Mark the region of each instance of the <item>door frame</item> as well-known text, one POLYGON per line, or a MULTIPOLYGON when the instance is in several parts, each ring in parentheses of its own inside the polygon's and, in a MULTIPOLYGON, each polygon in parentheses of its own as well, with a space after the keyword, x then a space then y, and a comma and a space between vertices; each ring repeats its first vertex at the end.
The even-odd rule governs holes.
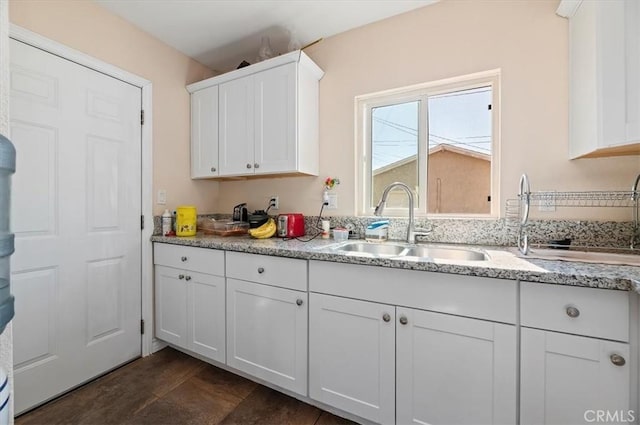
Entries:
POLYGON ((141 353, 143 357, 152 354, 153 328, 152 292, 153 288, 152 245, 150 238, 153 234, 154 224, 152 206, 153 169, 152 156, 152 82, 129 72, 38 34, 14 24, 10 24, 9 31, 9 38, 16 40, 75 63, 132 85, 141 89, 142 101, 142 108, 144 112, 144 123, 141 127, 141 206, 144 219, 144 227, 141 234, 141 317, 145 324, 145 331, 141 338, 141 353))

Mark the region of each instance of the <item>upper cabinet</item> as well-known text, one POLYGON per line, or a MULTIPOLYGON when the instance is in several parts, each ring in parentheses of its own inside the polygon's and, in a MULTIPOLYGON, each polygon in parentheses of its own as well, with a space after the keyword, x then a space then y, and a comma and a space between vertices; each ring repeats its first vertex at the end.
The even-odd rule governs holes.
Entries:
POLYGON ((569 109, 570 117, 569 152, 570 158, 592 157, 640 154, 640 6, 636 0, 599 0, 595 1, 563 0, 557 10, 559 15, 569 18, 570 44, 570 100, 569 109))
POLYGON ((318 86, 324 72, 300 50, 244 68, 187 86, 192 98, 191 162, 192 178, 205 178, 289 174, 318 175, 318 86))

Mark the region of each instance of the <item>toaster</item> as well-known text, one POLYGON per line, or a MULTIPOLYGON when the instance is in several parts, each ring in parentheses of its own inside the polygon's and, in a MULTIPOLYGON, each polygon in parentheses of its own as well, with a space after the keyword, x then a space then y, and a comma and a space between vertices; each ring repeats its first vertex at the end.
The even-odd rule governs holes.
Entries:
POLYGON ((299 213, 291 213, 287 214, 282 214, 278 215, 277 220, 277 236, 291 238, 303 236, 305 235, 305 229, 304 218, 303 214, 299 213))

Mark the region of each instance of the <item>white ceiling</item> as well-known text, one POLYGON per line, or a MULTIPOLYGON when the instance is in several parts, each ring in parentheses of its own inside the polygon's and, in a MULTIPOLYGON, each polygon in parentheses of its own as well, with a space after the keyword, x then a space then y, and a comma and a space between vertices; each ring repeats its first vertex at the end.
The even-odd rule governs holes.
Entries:
POLYGON ((302 46, 321 38, 325 38, 373 22, 431 4, 438 0, 126 0, 94 0, 99 4, 171 46, 215 70, 226 71, 233 69, 244 60, 255 63, 262 36, 269 36, 272 49, 277 53, 286 53, 289 42, 289 31, 293 32, 302 46))

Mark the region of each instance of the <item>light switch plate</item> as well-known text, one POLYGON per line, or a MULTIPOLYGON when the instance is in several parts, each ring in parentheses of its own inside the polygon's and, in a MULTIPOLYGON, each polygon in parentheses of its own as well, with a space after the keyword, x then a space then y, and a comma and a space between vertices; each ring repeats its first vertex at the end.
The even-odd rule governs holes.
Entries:
POLYGON ((157 204, 160 205, 166 205, 166 190, 162 189, 159 189, 157 195, 157 204))

